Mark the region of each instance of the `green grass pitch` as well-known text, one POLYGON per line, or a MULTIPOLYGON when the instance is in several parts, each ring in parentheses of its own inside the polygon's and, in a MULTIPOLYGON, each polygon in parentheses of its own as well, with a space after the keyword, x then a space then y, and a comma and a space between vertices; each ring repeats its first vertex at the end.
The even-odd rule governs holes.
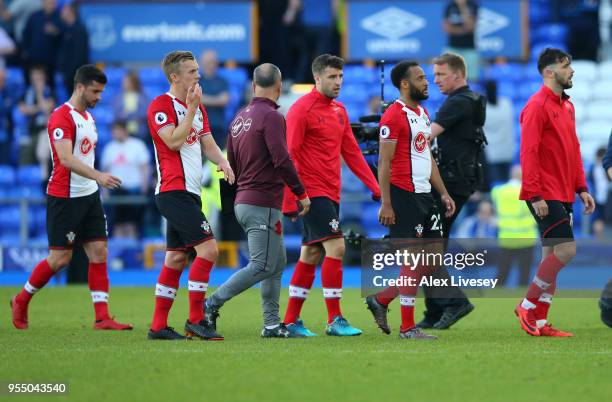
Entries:
MULTIPOLYGON (((4 305, 0 330, 0 381, 61 381, 69 383, 69 395, 53 396, 51 400, 92 401, 340 401, 344 402, 365 401, 599 401, 608 400, 612 394, 612 330, 601 324, 596 298, 555 299, 551 312, 552 321, 560 328, 574 331, 576 336, 568 339, 533 338, 520 331, 512 310, 518 298, 473 299, 477 309, 449 331, 434 331, 441 339, 431 342, 406 341, 398 339, 399 305, 394 301, 390 317, 394 332, 389 337, 379 332, 356 289, 345 290, 343 312, 353 325, 364 330, 363 336, 352 338, 332 338, 324 335, 325 308, 320 289, 314 290, 306 303, 302 316, 308 327, 322 335, 311 339, 260 339, 261 319, 258 289, 253 289, 238 297, 223 308, 218 330, 227 338, 222 342, 155 342, 145 340, 154 302, 152 288, 114 288, 111 292, 111 311, 120 321, 134 323, 135 331, 116 333, 91 330, 93 312, 87 287, 70 286, 45 289, 35 296, 31 304, 29 331, 17 331, 11 326, 8 299, 18 288, 0 288, 0 299, 4 305)), ((187 313, 187 290, 181 289, 170 316, 170 325, 182 329, 187 313)), ((22 396, 17 398, 0 397, 4 400, 46 400, 40 396, 22 396)), ((281 310, 286 304, 286 290, 282 291, 281 310)), ((422 298, 416 302, 422 308, 422 298)))

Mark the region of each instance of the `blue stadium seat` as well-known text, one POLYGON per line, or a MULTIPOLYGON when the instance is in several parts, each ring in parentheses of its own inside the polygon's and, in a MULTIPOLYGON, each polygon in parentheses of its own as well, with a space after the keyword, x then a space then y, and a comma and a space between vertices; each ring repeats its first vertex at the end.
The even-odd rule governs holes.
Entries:
POLYGON ((546 41, 550 41, 562 43, 566 43, 567 38, 569 31, 567 25, 559 23, 551 23, 549 24, 544 24, 534 29, 531 35, 531 40, 533 43, 537 42, 546 41))
POLYGON ((368 232, 380 230, 381 226, 378 220, 378 211, 380 207, 379 205, 375 203, 368 202, 364 204, 362 211, 362 217, 361 222, 364 227, 368 232))
MULTIPOLYGON (((109 106, 112 105, 113 100, 115 97, 120 91, 120 87, 113 85, 107 85, 105 88, 104 92, 102 94, 102 98, 98 106, 107 105, 109 106)), ((92 111, 92 113, 96 118, 96 112, 97 108, 92 111)))
POLYGON ((15 176, 16 178, 15 172, 12 166, 6 165, 0 165, 0 187, 5 187, 12 186, 15 182, 15 176))
POLYGON ((498 81, 498 95, 512 99, 515 99, 517 96, 517 87, 515 83, 510 81, 498 81))
POLYGON ((343 68, 344 80, 345 84, 364 84, 368 85, 372 84, 377 81, 378 74, 378 70, 373 68, 361 65, 348 65, 343 68))
POLYGON ((42 179, 42 175, 40 166, 36 165, 24 165, 17 168, 17 180, 19 185, 24 186, 31 186, 40 185, 42 179))
POLYGON ((531 24, 536 25, 543 23, 548 21, 551 13, 550 5, 548 0, 542 1, 533 0, 529 2, 529 20, 531 24))
POLYGON ((139 70, 139 75, 140 79, 143 86, 150 85, 162 85, 168 82, 161 68, 159 67, 146 67, 139 70))
POLYGON ((168 84, 160 85, 159 84, 155 85, 150 84, 148 85, 143 86, 143 90, 144 92, 151 100, 160 95, 163 94, 168 91, 168 84))
POLYGON ((114 113, 112 107, 105 105, 99 105, 95 110, 95 119, 97 124, 109 125, 113 123, 114 119, 114 113))
POLYGON ((342 102, 363 103, 367 102, 369 98, 368 90, 367 86, 360 84, 347 84, 342 87, 340 93, 339 100, 342 102))
POLYGON ((243 88, 246 83, 248 79, 246 69, 239 67, 235 68, 220 68, 217 73, 222 77, 226 79, 230 85, 236 87, 243 88))
POLYGON ((5 233, 13 231, 18 231, 20 227, 21 215, 19 206, 4 206, 0 207, 0 228, 2 231, 2 233, 5 233))
POLYGON ((107 77, 108 82, 107 85, 110 86, 121 87, 122 81, 127 71, 125 67, 105 67, 104 72, 107 77))
POLYGON ((527 99, 530 97, 540 89, 542 84, 540 81, 531 81, 523 83, 519 86, 518 93, 518 97, 521 99, 527 99))

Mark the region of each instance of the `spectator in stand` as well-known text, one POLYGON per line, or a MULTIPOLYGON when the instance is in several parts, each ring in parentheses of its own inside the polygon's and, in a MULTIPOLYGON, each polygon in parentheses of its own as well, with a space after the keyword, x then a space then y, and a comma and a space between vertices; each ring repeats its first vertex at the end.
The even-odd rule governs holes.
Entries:
POLYGON ((485 87, 487 99, 486 119, 484 127, 484 131, 489 145, 485 149, 487 172, 488 187, 490 188, 496 184, 508 181, 511 165, 513 161, 516 149, 516 141, 514 137, 514 128, 515 124, 513 110, 513 105, 511 100, 505 97, 498 96, 496 81, 490 80, 485 83, 485 87))
POLYGON ((113 109, 115 118, 125 122, 129 134, 144 140, 149 138, 147 122, 147 108, 150 102, 147 96, 143 91, 141 83, 138 74, 134 71, 129 71, 124 77, 122 83, 122 91, 113 98, 113 109))
POLYGON ((15 98, 13 92, 8 89, 6 85, 6 70, 2 67, 0 67, 0 165, 12 164, 13 159, 12 156, 13 132, 12 115, 12 109, 17 103, 15 98))
POLYGON ((493 211, 492 205, 489 201, 483 200, 478 204, 477 211, 474 215, 468 216, 461 224, 458 230, 457 237, 460 238, 496 238, 497 234, 497 223, 493 211))
POLYGON ((604 238, 606 210, 606 206, 608 202, 608 198, 610 183, 603 166, 603 159, 606 152, 606 147, 600 147, 596 153, 596 160, 589 173, 589 177, 590 181, 593 185, 593 194, 595 201, 595 211, 592 217, 592 232, 595 237, 600 239, 604 238))
POLYGON ((208 114, 208 119, 213 137, 221 149, 225 149, 227 140, 225 117, 225 109, 228 104, 230 99, 229 92, 229 84, 224 78, 218 75, 219 62, 216 52, 210 49, 203 52, 201 57, 201 61, 203 72, 200 82, 203 94, 201 98, 201 102, 205 107, 208 114))
POLYGON ((72 94, 74 86, 74 77, 77 69, 81 66, 89 63, 89 40, 87 30, 78 17, 77 5, 74 3, 67 3, 62 7, 60 16, 64 24, 61 40, 57 57, 57 70, 62 74, 64 86, 68 95, 72 94))
POLYGON ((35 162, 35 156, 41 166, 42 177, 48 177, 48 166, 50 157, 49 146, 47 131, 47 122, 50 114, 56 106, 55 95, 53 90, 47 83, 47 78, 44 66, 33 66, 30 71, 29 77, 30 84, 26 89, 25 93, 18 105, 20 113, 27 117, 29 135, 24 138, 20 138, 19 164, 31 164, 35 162))
MULTIPOLYGON (((122 183, 120 188, 110 190, 111 196, 141 195, 145 196, 149 188, 150 178, 150 157, 144 142, 140 139, 129 135, 126 124, 120 121, 115 121, 112 126, 112 141, 107 144, 102 153, 101 165, 103 170, 121 179, 122 183)), ((110 219, 113 236, 127 238, 139 238, 139 230, 142 219, 143 205, 127 204, 129 205, 117 205, 112 208, 110 219)))
POLYGON ((480 61, 475 42, 475 33, 478 15, 478 4, 473 0, 450 0, 445 9, 443 25, 443 29, 448 35, 448 52, 460 54, 465 60, 467 66, 468 80, 473 81, 478 81, 479 77, 479 69, 480 61))
POLYGON ((15 53, 16 47, 14 42, 7 33, 4 28, 0 28, 0 67, 6 67, 6 62, 5 57, 11 55, 15 53))
POLYGON ((11 26, 12 30, 9 31, 18 43, 21 43, 23 36, 23 32, 29 18, 33 13, 42 9, 42 0, 13 0, 7 3, 0 13, 0 17, 2 21, 11 26))
MULTIPOLYGON (((43 0, 43 6, 42 10, 34 12, 29 18, 23 32, 23 40, 21 46, 23 62, 27 73, 33 65, 41 65, 45 66, 48 81, 53 89, 55 86, 55 79, 56 57, 60 44, 63 24, 60 15, 59 11, 56 6, 56 0, 43 0)), ((27 81, 29 74, 26 74, 27 81)))

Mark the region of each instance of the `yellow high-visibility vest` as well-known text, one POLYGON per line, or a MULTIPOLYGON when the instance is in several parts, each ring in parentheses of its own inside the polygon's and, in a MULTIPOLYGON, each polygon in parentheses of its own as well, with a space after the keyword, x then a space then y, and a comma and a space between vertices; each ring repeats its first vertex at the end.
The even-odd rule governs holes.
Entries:
POLYGON ((518 180, 511 180, 507 183, 493 188, 491 194, 498 218, 498 243, 500 247, 513 249, 529 247, 535 245, 538 234, 536 223, 529 209, 524 201, 519 200, 521 184, 518 180))

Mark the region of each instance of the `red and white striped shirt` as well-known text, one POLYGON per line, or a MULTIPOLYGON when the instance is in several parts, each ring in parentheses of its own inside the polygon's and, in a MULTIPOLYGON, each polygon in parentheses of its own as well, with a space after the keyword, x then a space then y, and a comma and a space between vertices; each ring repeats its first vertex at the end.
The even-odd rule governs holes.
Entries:
POLYGON ((70 170, 61 164, 55 148, 55 143, 64 140, 71 140, 74 157, 94 169, 95 154, 94 150, 98 139, 98 134, 93 116, 88 111, 82 112, 75 109, 70 103, 66 102, 53 111, 48 122, 48 131, 53 167, 47 187, 47 193, 55 197, 68 198, 83 197, 94 193, 99 189, 96 181, 82 176, 70 170))
POLYGON ((385 112, 381 118, 379 135, 381 143, 388 141, 397 143, 396 150, 391 162, 391 168, 390 183, 404 190, 417 193, 431 193, 431 186, 430 181, 432 161, 428 140, 431 135, 431 123, 427 111, 419 105, 417 109, 412 108, 397 99, 385 112))
POLYGON ((189 134, 185 142, 178 151, 171 150, 159 135, 159 131, 167 126, 175 127, 179 125, 185 117, 187 112, 187 105, 168 92, 155 98, 148 108, 148 123, 155 150, 158 179, 155 194, 162 192, 181 190, 190 192, 200 196, 201 192, 202 166, 202 153, 200 138, 211 134, 206 111, 202 105, 198 108, 189 134))

